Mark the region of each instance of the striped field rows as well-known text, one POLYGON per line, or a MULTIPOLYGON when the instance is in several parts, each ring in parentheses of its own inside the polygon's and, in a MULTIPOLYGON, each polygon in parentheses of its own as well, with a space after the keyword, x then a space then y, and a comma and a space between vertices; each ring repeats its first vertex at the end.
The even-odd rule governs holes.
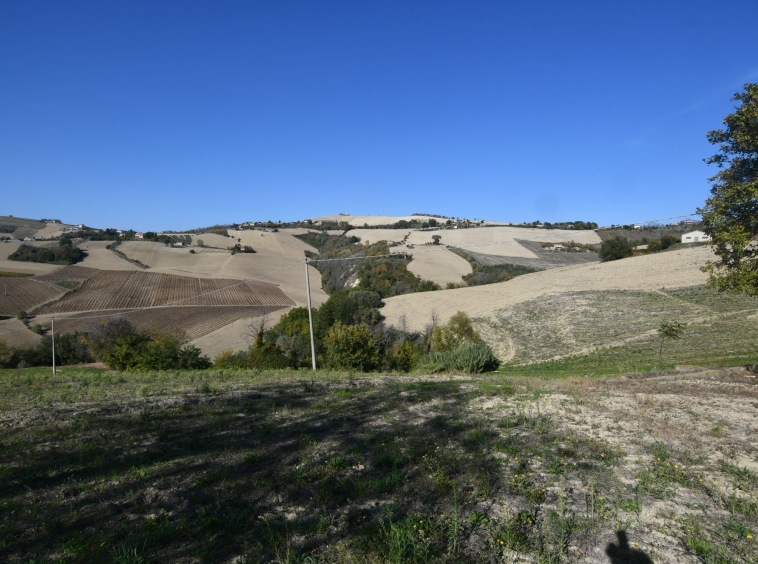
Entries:
POLYGON ((159 273, 138 271, 97 271, 77 290, 61 300, 38 309, 35 314, 53 314, 69 312, 95 311, 167 306, 291 306, 295 304, 276 285, 264 282, 198 278, 159 273))
MULTIPOLYGON (((96 333, 100 326, 118 318, 126 319, 139 329, 152 329, 162 331, 179 328, 183 330, 189 340, 195 339, 212 332, 240 319, 259 317, 287 306, 256 306, 203 306, 161 307, 133 312, 114 310, 94 311, 74 314, 69 318, 55 318, 55 333, 71 333, 75 331, 81 332, 96 333)), ((44 329, 49 329, 51 323, 47 320, 42 322, 44 329)))

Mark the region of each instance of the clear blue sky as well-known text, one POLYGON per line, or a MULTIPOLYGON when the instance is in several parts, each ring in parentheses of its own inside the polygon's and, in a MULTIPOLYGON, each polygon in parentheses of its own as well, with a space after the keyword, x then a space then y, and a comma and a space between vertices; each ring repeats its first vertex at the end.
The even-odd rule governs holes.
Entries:
POLYGON ((707 178, 715 172, 701 161, 715 151, 704 138, 734 106, 730 99, 748 81, 758 81, 758 2, 694 1, 500 2, 315 2, 73 1, 5 0, 0 3, 0 213, 26 217, 54 217, 101 227, 177 229, 248 220, 291 220, 339 212, 400 215, 419 212, 513 221, 593 220, 602 223, 620 223, 692 213, 710 193, 707 178))

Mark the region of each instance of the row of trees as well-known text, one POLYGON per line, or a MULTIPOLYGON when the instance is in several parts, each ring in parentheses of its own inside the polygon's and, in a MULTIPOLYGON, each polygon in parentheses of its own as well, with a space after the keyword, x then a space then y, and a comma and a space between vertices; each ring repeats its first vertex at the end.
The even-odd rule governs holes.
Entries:
POLYGON ((46 263, 60 265, 70 265, 82 259, 85 255, 84 251, 73 245, 70 238, 62 238, 57 247, 35 247, 31 245, 23 244, 18 247, 15 252, 8 256, 9 260, 29 262, 46 263))
MULTIPOLYGON (((616 260, 629 257, 633 255, 635 251, 634 244, 624 237, 617 236, 607 239, 602 242, 599 254, 600 259, 604 262, 616 260)), ((658 239, 649 240, 644 239, 638 243, 647 244, 647 249, 643 252, 650 253, 654 253, 662 251, 680 243, 680 237, 673 235, 667 234, 658 239)))
MULTIPOLYGON (((124 319, 115 319, 101 325, 97 330, 91 333, 69 333, 57 334, 55 338, 55 363, 60 366, 101 361, 116 370, 146 370, 199 369, 211 367, 211 360, 197 348, 187 344, 184 333, 180 330, 170 331, 138 330, 131 323, 124 319)), ((50 335, 45 335, 37 345, 15 348, 10 348, 0 340, 0 365, 14 368, 20 366, 52 366, 53 354, 52 339, 50 335)))
MULTIPOLYGON (((433 323, 422 334, 385 326, 379 309, 382 305, 381 297, 375 292, 360 290, 334 292, 324 305, 313 311, 313 325, 318 367, 323 367, 361 371, 386 370, 409 371, 418 366, 431 366, 431 371, 458 370, 481 372, 496 368, 500 364, 475 330, 471 321, 464 313, 457 313, 447 325, 433 323), (446 358, 442 360, 432 355, 446 353, 446 358)), ((309 333, 310 329, 307 308, 294 308, 280 319, 274 327, 266 331, 261 324, 255 332, 255 341, 247 351, 226 351, 214 359, 214 365, 221 367, 250 368, 308 368, 312 362, 309 333)))
POLYGON ((524 227, 554 229, 565 229, 588 230, 593 230, 598 228, 598 224, 596 222, 584 221, 579 221, 557 222, 553 223, 549 222, 542 222, 538 220, 531 222, 524 222, 518 225, 518 226, 524 227))

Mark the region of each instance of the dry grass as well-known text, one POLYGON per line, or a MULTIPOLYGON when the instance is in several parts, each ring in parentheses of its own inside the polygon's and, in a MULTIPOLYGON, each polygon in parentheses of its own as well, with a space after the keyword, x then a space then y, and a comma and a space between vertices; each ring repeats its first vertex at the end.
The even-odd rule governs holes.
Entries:
POLYGON ((397 325, 404 314, 412 330, 422 330, 435 313, 440 322, 445 322, 458 311, 466 311, 470 316, 494 319, 496 312, 540 297, 580 291, 655 291, 664 288, 671 289, 703 285, 708 278, 699 268, 714 255, 706 246, 625 259, 606 263, 579 265, 553 269, 520 276, 506 282, 490 285, 428 293, 409 294, 388 299, 382 311, 389 323, 397 325))
POLYGON ((497 313, 498 321, 494 325, 500 336, 506 335, 515 349, 511 359, 513 363, 539 362, 600 351, 608 362, 609 356, 641 360, 645 366, 656 359, 660 342, 657 330, 662 321, 687 323, 682 339, 664 344, 664 358, 667 363, 695 363, 704 359, 725 360, 754 353, 758 329, 749 316, 758 313, 758 301, 747 296, 719 293, 702 286, 682 289, 651 292, 627 291, 575 292, 543 297, 518 304, 497 313))
POLYGON ((390 253, 406 253, 413 256, 413 260, 407 265, 408 270, 424 280, 430 280, 444 287, 447 283, 461 284, 463 276, 473 272, 470 262, 445 248, 438 246, 422 246, 411 248, 404 246, 390 247, 390 253))

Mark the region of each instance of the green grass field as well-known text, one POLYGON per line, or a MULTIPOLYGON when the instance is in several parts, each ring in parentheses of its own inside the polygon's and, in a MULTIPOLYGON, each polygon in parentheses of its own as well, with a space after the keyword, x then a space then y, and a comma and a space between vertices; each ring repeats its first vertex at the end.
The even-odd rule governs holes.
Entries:
POLYGON ((753 380, 721 378, 710 384, 676 384, 655 380, 562 379, 495 374, 472 378, 316 373, 216 371, 138 374, 64 368, 54 377, 44 369, 0 371, 0 562, 299 562, 579 562, 608 553, 633 558, 637 549, 659 562, 675 561, 683 555, 708 562, 756 562, 752 535, 758 532, 758 475, 744 464, 758 453, 738 420, 758 396, 753 380), (619 545, 615 531, 625 531, 632 545, 619 545), (700 425, 705 438, 682 440, 700 425), (663 393, 674 397, 665 404, 656 403, 663 393), (697 406, 707 400, 708 411, 697 406))

